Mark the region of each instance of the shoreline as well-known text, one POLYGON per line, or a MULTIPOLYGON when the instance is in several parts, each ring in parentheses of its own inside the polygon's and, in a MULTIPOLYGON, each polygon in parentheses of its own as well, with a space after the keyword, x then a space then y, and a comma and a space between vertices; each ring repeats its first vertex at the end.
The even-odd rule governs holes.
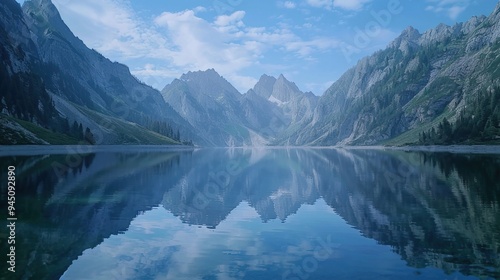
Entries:
POLYGON ((500 154, 500 145, 451 145, 447 146, 441 145, 435 145, 431 146, 345 146, 340 148, 356 150, 357 149, 384 150, 392 150, 408 152, 436 152, 441 153, 472 154, 500 154))
POLYGON ((23 156, 46 155, 84 154, 91 153, 114 152, 132 153, 137 152, 161 152, 184 151, 197 149, 197 147, 178 145, 0 145, 0 156, 23 156))
POLYGON ((0 145, 0 156, 19 156, 42 155, 71 154, 79 154, 109 152, 121 152, 125 153, 142 152, 161 152, 184 151, 202 149, 298 149, 334 149, 357 150, 373 150, 415 152, 431 152, 446 153, 469 154, 500 154, 500 146, 490 145, 461 145, 439 146, 383 146, 379 145, 371 146, 275 146, 253 147, 200 147, 173 145, 0 145))

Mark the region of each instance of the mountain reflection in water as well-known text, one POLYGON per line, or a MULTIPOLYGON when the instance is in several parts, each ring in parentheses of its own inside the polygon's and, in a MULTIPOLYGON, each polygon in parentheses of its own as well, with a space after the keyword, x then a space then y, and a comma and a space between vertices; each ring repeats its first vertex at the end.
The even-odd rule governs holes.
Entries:
MULTIPOLYGON (((364 150, 322 149, 202 149, 182 152, 149 152, 99 153, 84 155, 80 164, 62 173, 54 171, 54 166, 66 160, 66 155, 2 157, 1 162, 1 182, 6 182, 7 165, 16 165, 18 217, 16 243, 16 276, 20 279, 90 278, 95 279, 358 279, 397 278, 454 279, 468 276, 500 278, 500 156, 364 150), (322 248, 325 258, 318 257, 318 248, 322 248)), ((6 187, 2 185, 1 201, 6 205, 6 187)), ((1 249, 6 253, 7 245, 3 241, 1 249)), ((0 277, 12 276, 2 270, 0 277)))

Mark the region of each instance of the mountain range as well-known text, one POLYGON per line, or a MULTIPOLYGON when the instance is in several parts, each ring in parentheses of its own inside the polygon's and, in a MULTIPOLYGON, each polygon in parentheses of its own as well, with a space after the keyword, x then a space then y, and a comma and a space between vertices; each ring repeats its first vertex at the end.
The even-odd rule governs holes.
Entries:
POLYGON ((70 31, 50 0, 26 0, 22 7, 13 0, 5 0, 0 3, 0 53, 2 57, 0 68, 1 85, 0 120, 1 144, 60 144, 86 142, 93 144, 194 144, 200 146, 334 145, 499 143, 500 136, 500 3, 490 16, 473 17, 469 21, 451 26, 441 25, 422 33, 410 26, 383 50, 361 60, 344 74, 320 98, 310 92, 304 92, 282 75, 276 77, 262 75, 256 85, 243 95, 213 69, 185 73, 164 87, 161 92, 141 82, 131 74, 127 66, 110 60, 88 47, 70 31))

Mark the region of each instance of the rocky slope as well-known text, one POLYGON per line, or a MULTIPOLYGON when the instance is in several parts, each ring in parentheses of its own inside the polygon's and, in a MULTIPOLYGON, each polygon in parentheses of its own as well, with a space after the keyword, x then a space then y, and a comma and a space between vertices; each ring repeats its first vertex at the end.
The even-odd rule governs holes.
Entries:
MULTIPOLYGON (((226 81, 222 82, 212 69, 204 75, 189 73, 165 88, 163 94, 166 101, 195 127, 202 137, 207 138, 212 144, 225 146, 240 145, 339 145, 408 144, 417 143, 422 134, 444 122, 455 122, 462 117, 473 118, 482 112, 463 112, 467 105, 483 103, 490 99, 491 92, 500 86, 500 3, 490 16, 473 17, 469 21, 451 26, 440 24, 435 28, 422 33, 412 27, 408 28, 385 49, 361 60, 356 66, 349 70, 319 98, 310 93, 304 93, 282 75, 276 78, 264 74, 254 88, 241 96, 226 81)), ((500 138, 500 124, 497 117, 491 117, 492 124, 487 124, 489 138, 500 138)), ((492 112, 498 112, 494 108, 490 108, 492 112)))
POLYGON ((14 0, 0 1, 0 54, 2 61, 0 64, 0 112, 5 115, 9 115, 14 117, 32 122, 46 127, 55 118, 55 108, 40 76, 32 71, 41 65, 36 45, 31 39, 30 34, 30 30, 24 21, 21 9, 14 0))
MULTIPOLYGON (((25 1, 22 8, 13 0, 2 1, 1 39, 2 45, 2 73, 10 73, 9 83, 15 83, 17 76, 22 75, 21 80, 29 82, 25 92, 14 85, 2 90, 6 105, 2 106, 3 113, 46 127, 53 125, 55 115, 70 123, 76 121, 99 135, 99 144, 126 143, 141 144, 135 135, 128 136, 126 131, 119 131, 121 126, 138 125, 150 130, 153 122, 167 123, 175 130, 179 130, 184 139, 195 137, 189 124, 181 117, 165 102, 158 91, 140 82, 132 75, 126 66, 109 60, 87 46, 71 32, 61 18, 55 6, 48 0, 37 0, 25 1), (17 96, 21 94, 29 96, 28 101, 36 105, 22 107, 9 104, 9 96, 17 96), (42 105, 36 104, 38 99, 42 105), (37 99, 36 95, 44 97, 37 99)), ((158 142, 162 142, 163 136, 158 134, 158 142)), ((168 139, 165 144, 174 142, 168 139)), ((58 129, 56 124, 51 129, 58 129)))
POLYGON ((272 137, 270 140, 271 144, 289 144, 286 142, 279 142, 279 139, 284 139, 288 135, 297 132, 303 126, 309 123, 312 119, 314 109, 317 105, 318 97, 310 92, 303 93, 294 83, 289 81, 281 74, 277 79, 264 74, 255 86, 245 94, 245 99, 251 99, 254 94, 264 99, 266 101, 260 101, 260 108, 270 107, 274 109, 265 111, 273 114, 262 112, 261 116, 270 121, 266 126, 261 128, 260 131, 267 131, 272 137))
POLYGON ((213 69, 205 71, 190 72, 183 75, 165 87, 162 91, 163 96, 166 102, 172 105, 174 109, 194 127, 197 133, 207 141, 208 145, 215 146, 234 146, 251 145, 250 133, 248 129, 245 125, 245 121, 239 113, 239 103, 241 95, 236 89, 213 69))
POLYGON ((312 121, 282 141, 298 145, 333 145, 372 144, 383 143, 387 140, 397 138, 392 143, 398 144, 416 142, 419 133, 435 125, 445 117, 453 122, 464 107, 473 99, 488 98, 483 93, 491 86, 498 86, 500 79, 500 3, 489 17, 473 17, 469 21, 451 26, 441 25, 422 34, 410 26, 385 49, 363 59, 353 68, 349 70, 324 93, 315 109, 312 121))

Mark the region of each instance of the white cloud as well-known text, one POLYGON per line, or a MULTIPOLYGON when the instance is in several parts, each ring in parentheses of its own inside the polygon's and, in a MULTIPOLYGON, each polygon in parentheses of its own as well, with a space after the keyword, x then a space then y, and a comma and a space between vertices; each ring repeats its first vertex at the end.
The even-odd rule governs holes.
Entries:
POLYGON ((307 0, 307 4, 308 4, 311 6, 318 8, 322 8, 331 9, 333 4, 332 0, 307 0))
POLYGON ((214 23, 219 26, 227 26, 231 24, 235 24, 239 26, 243 25, 242 19, 243 19, 245 15, 245 11, 237 11, 229 15, 222 15, 217 17, 214 23))
POLYGON ((341 8, 347 10, 359 10, 364 7, 363 6, 371 1, 372 0, 334 0, 333 2, 333 6, 339 8, 341 8))
POLYGON ((137 18, 132 10, 123 1, 99 0, 76 1, 64 0, 53 0, 54 5, 55 4, 72 31, 84 41, 88 46, 97 50, 106 55, 112 54, 118 59, 144 57, 150 55, 151 49, 158 49, 167 45, 167 42, 152 29, 149 28, 137 18))
POLYGON ((426 11, 431 11, 435 13, 445 13, 451 20, 456 20, 461 13, 469 6, 471 0, 426 0, 431 4, 426 7, 426 11))
POLYGON ((455 20, 466 8, 467 7, 461 6, 453 6, 448 9, 448 15, 450 18, 455 20))
MULTIPOLYGON (((238 36, 242 31, 243 25, 241 21, 245 12, 236 12, 228 16, 219 16, 213 24, 198 17, 190 9, 182 12, 176 13, 165 12, 156 18, 155 22, 159 27, 164 28, 171 43, 173 44, 172 53, 168 58, 172 63, 185 71, 192 70, 204 70, 210 68, 216 69, 220 74, 225 76, 230 80, 232 79, 240 81, 246 80, 235 74, 244 69, 252 65, 254 58, 260 56, 263 47, 256 42, 240 42, 236 40, 238 36)), ((234 85, 240 88, 248 85, 238 84, 234 85)))
POLYGON ((296 4, 294 2, 290 1, 285 1, 283 5, 284 5, 284 7, 288 9, 292 9, 296 8, 296 4))
POLYGON ((154 20, 157 25, 165 28, 175 50, 171 58, 174 64, 186 69, 192 70, 213 68, 230 81, 241 91, 245 91, 253 86, 256 82, 255 78, 237 74, 249 67, 255 66, 268 50, 277 48, 302 58, 306 58, 316 51, 325 51, 338 45, 334 39, 322 38, 317 38, 310 40, 304 40, 287 28, 273 29, 262 27, 248 27, 243 23, 245 12, 237 11, 229 15, 218 16, 212 23, 198 17, 190 10, 178 13, 165 12, 154 20))
POLYGON ((291 42, 286 45, 286 49, 290 51, 298 53, 301 57, 306 57, 310 56, 314 52, 327 50, 332 48, 336 48, 340 46, 340 42, 336 40, 332 39, 324 38, 320 38, 307 41, 301 41, 291 42))
POLYGON ((346 10, 359 10, 363 8, 365 4, 366 4, 372 1, 370 0, 307 0, 307 3, 311 6, 319 8, 323 8, 327 9, 338 8, 346 10))
POLYGON ((197 13, 202 12, 204 12, 208 10, 204 7, 202 6, 198 6, 194 8, 193 11, 197 13))
POLYGON ((133 74, 147 83, 157 88, 162 88, 164 84, 186 72, 213 68, 231 82, 242 93, 255 85, 256 79, 243 73, 255 66, 264 67, 261 63, 269 52, 277 50, 305 61, 315 52, 324 52, 338 45, 336 41, 330 38, 303 39, 289 28, 284 26, 272 27, 246 26, 244 20, 246 15, 244 11, 236 11, 227 15, 220 15, 212 21, 201 18, 197 13, 206 11, 203 7, 177 12, 165 12, 153 19, 142 19, 129 7, 126 0, 89 0, 85 1, 53 0, 70 27, 88 46, 95 49, 106 56, 131 66, 133 74))

